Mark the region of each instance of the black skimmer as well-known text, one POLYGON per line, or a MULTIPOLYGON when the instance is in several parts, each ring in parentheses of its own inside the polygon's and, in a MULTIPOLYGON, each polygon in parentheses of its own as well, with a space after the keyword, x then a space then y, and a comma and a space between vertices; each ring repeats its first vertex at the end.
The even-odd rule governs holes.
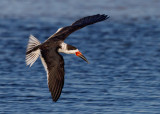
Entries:
POLYGON ((34 36, 30 35, 28 44, 27 48, 26 57, 26 64, 32 66, 33 64, 37 59, 40 56, 42 62, 47 74, 47 78, 49 90, 51 92, 52 100, 56 102, 60 96, 64 83, 64 60, 62 56, 58 53, 74 54, 79 57, 88 62, 87 60, 79 50, 75 47, 64 43, 64 41, 71 33, 84 27, 98 22, 103 21, 109 18, 109 16, 102 14, 104 15, 96 14, 98 15, 88 16, 78 20, 71 25, 58 29, 56 33, 49 37, 45 42, 41 44, 34 36))

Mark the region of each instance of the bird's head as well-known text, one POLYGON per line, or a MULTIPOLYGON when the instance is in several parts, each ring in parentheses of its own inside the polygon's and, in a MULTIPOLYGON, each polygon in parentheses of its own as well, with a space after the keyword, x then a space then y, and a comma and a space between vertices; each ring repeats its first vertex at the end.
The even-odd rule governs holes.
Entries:
POLYGON ((82 53, 77 49, 77 52, 76 50, 75 55, 81 58, 87 62, 88 64, 89 62, 88 61, 82 53))
POLYGON ((86 61, 88 64, 89 62, 88 61, 80 51, 75 47, 65 43, 62 43, 60 49, 59 47, 58 52, 59 52, 67 54, 74 54, 79 57, 86 61))

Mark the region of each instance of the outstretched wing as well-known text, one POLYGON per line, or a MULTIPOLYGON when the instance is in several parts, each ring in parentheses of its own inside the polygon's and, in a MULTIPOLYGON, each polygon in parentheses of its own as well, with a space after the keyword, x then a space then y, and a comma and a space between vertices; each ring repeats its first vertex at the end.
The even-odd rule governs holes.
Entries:
POLYGON ((58 29, 56 33, 51 36, 50 38, 56 37, 56 38, 61 40, 65 40, 65 38, 73 32, 84 27, 98 22, 103 21, 109 18, 110 17, 104 14, 103 15, 97 14, 98 15, 88 16, 78 20, 75 22, 70 26, 65 27, 58 29))
POLYGON ((54 50, 56 49, 44 49, 46 50, 41 50, 41 59, 47 73, 47 77, 49 90, 51 92, 52 100, 56 102, 60 96, 61 94, 62 89, 64 84, 64 61, 62 56, 56 51, 54 50))
POLYGON ((103 21, 109 18, 108 16, 103 14, 104 15, 96 14, 98 15, 89 16, 82 18, 73 23, 72 26, 78 26, 85 27, 85 26, 93 24, 98 22, 103 21))

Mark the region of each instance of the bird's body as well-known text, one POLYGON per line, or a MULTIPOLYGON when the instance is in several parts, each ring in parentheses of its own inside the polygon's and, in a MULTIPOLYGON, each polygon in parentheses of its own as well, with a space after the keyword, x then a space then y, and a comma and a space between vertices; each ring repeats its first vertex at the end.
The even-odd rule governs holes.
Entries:
POLYGON ((60 96, 64 83, 64 62, 63 57, 58 53, 74 54, 79 57, 80 57, 87 62, 89 62, 87 60, 77 48, 68 44, 64 43, 65 38, 67 38, 71 33, 88 25, 89 25, 105 20, 109 18, 107 15, 102 15, 98 14, 96 15, 85 17, 75 22, 70 26, 65 27, 58 29, 56 33, 49 37, 45 42, 41 44, 35 37, 31 35, 29 41, 26 54, 26 64, 32 66, 33 64, 37 59, 40 56, 42 62, 47 74, 47 77, 49 90, 51 93, 53 101, 57 101, 60 96))

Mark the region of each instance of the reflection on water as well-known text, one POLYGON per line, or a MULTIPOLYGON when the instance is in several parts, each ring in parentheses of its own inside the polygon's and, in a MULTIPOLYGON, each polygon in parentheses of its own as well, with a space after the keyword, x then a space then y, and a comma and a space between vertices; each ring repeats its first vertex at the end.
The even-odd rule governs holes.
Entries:
POLYGON ((107 21, 87 27, 71 35, 66 41, 66 42, 79 48, 89 61, 91 64, 87 64, 80 59, 73 55, 64 55, 66 72, 65 79, 65 84, 60 98, 57 103, 53 103, 48 90, 46 76, 46 75, 43 67, 39 59, 31 68, 26 67, 25 62, 25 51, 28 40, 28 36, 32 34, 38 38, 42 42, 48 38, 51 34, 55 32, 58 27, 72 23, 73 17, 71 20, 63 18, 61 22, 58 20, 49 21, 35 18, 30 19, 18 18, 17 19, 10 17, 4 18, 0 18, 0 56, 0 70, 0 113, 52 113, 56 112, 63 113, 73 113, 77 112, 84 113, 122 113, 120 114, 128 113, 160 113, 160 99, 160 78, 159 74, 160 70, 160 58, 159 60, 160 52, 160 29, 159 20, 154 18, 143 18, 127 19, 124 21, 115 20, 111 18, 107 21))

